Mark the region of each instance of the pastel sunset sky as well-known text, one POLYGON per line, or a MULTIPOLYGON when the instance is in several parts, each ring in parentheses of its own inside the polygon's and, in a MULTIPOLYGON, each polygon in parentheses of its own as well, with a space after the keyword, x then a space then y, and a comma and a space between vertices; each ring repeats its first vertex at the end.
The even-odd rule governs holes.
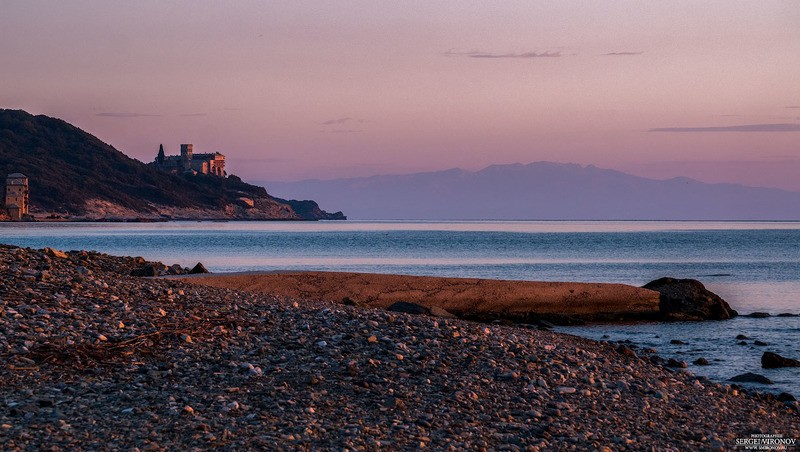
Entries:
POLYGON ((302 1, 77 1, 6 0, 0 6, 0 108, 16 108, 66 119, 141 161, 152 161, 161 142, 169 153, 178 153, 179 143, 193 143, 195 152, 219 151, 227 154, 229 171, 252 181, 287 180, 397 173, 453 168, 478 169, 490 164, 547 161, 592 164, 656 178, 684 175, 711 182, 725 181, 800 190, 800 1, 731 1, 302 1))

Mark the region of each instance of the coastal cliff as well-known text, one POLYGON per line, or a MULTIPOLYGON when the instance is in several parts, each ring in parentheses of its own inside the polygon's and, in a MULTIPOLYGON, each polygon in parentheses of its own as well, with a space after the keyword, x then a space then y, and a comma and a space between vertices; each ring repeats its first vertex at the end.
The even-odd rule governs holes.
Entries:
POLYGON ((35 116, 20 110, 0 110, 0 174, 22 172, 30 179, 30 210, 37 217, 54 216, 66 218, 99 219, 229 219, 256 220, 339 220, 347 218, 340 212, 330 213, 324 211, 313 201, 288 201, 271 197, 264 188, 246 183, 236 176, 221 177, 203 174, 165 174, 137 160, 131 158, 90 134, 62 120, 41 115, 35 116))

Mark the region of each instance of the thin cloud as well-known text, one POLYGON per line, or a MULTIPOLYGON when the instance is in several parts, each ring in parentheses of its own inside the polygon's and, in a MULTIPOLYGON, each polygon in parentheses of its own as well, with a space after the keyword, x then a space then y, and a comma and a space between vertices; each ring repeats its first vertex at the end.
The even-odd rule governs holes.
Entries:
POLYGON ((114 112, 102 112, 95 115, 102 117, 125 118, 148 117, 158 117, 162 115, 150 114, 136 113, 114 112))
POLYGON ((347 123, 347 122, 352 120, 352 118, 348 117, 343 117, 341 118, 333 119, 325 121, 320 124, 325 125, 331 125, 342 124, 347 123))
POLYGON ((364 119, 353 118, 349 117, 343 117, 341 118, 333 119, 325 121, 320 123, 322 125, 339 125, 351 122, 362 124, 368 121, 364 119))
POLYGON ((207 116, 207 113, 188 113, 186 114, 182 114, 179 116, 184 117, 196 117, 207 116))
POLYGON ((711 127, 681 127, 659 128, 648 129, 649 132, 800 132, 800 124, 795 124, 783 123, 781 124, 753 124, 733 126, 711 127))
POLYGON ((644 52, 642 52, 621 51, 623 52, 612 52, 603 54, 603 56, 633 56, 640 55, 644 52))
POLYGON ((800 109, 800 106, 796 105, 791 105, 793 106, 787 106, 784 108, 791 109, 800 109))
POLYGON ((359 133, 363 131, 359 129, 337 129, 335 130, 320 130, 320 133, 325 133, 342 134, 359 133))
POLYGON ((534 51, 518 53, 499 53, 475 51, 465 52, 460 52, 452 50, 449 50, 443 54, 448 57, 457 56, 472 58, 493 59, 522 59, 545 58, 555 58, 562 57, 562 53, 559 51, 552 51, 536 52, 534 51))

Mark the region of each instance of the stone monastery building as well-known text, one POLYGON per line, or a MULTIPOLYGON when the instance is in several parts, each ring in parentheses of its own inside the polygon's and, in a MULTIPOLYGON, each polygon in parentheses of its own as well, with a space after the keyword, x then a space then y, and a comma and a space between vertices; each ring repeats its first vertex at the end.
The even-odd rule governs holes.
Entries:
POLYGON ((163 172, 170 173, 180 173, 189 172, 206 174, 210 174, 221 177, 226 176, 225 167, 225 156, 219 152, 211 153, 193 154, 193 144, 181 144, 181 148, 180 155, 165 156, 163 145, 160 146, 156 159, 152 164, 158 169, 163 172))

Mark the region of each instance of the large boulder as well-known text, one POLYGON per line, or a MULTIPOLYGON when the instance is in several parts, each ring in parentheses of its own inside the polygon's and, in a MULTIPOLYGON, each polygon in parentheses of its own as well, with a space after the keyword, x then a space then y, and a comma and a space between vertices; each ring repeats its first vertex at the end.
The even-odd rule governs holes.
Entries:
POLYGON ((729 379, 729 381, 738 382, 754 383, 767 384, 773 384, 773 382, 768 378, 762 375, 757 374, 748 372, 743 374, 737 375, 729 379))
POLYGON ((158 272, 154 265, 144 265, 144 266, 134 269, 130 272, 130 276, 139 277, 153 277, 158 276, 158 272))
POLYGON ((696 280, 690 279, 679 279, 664 277, 646 284, 644 288, 657 291, 660 295, 659 311, 664 319, 680 321, 689 320, 723 320, 735 317, 739 314, 729 306, 722 298, 705 288, 703 284, 696 280))
POLYGON ((788 358, 783 357, 775 353, 771 352, 764 352, 761 359, 762 368, 771 368, 794 367, 800 367, 800 361, 794 359, 788 358))
POLYGON ((189 270, 188 274, 203 274, 210 273, 205 267, 202 263, 198 262, 191 270, 189 270))

